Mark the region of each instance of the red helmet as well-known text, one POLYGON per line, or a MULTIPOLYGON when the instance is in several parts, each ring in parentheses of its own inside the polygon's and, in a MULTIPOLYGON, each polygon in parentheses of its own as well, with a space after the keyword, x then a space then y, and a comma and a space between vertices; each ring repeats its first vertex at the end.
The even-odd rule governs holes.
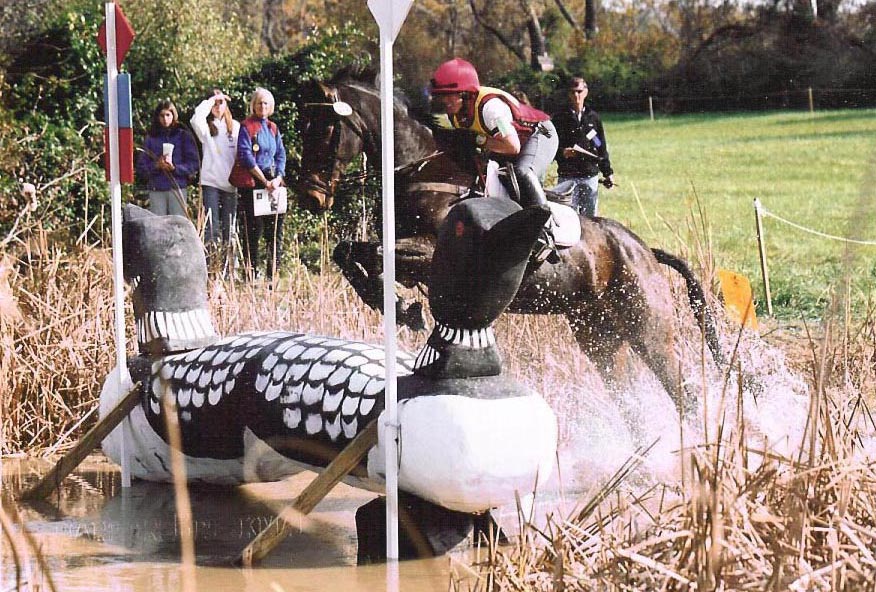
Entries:
POLYGON ((469 92, 478 93, 480 85, 477 71, 471 63, 459 58, 455 58, 441 64, 435 71, 431 80, 431 94, 443 94, 463 92, 469 92))

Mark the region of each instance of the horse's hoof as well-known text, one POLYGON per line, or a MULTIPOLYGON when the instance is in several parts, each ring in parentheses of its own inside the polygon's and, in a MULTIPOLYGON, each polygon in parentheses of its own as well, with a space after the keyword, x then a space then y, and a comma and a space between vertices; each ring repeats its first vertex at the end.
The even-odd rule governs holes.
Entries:
POLYGON ((352 243, 348 241, 340 241, 336 246, 332 254, 332 258, 334 262, 341 266, 352 258, 352 243))
POLYGON ((403 308, 403 304, 399 301, 397 307, 397 324, 407 327, 414 331, 423 331, 426 327, 426 323, 422 304, 416 301, 406 308, 403 308))

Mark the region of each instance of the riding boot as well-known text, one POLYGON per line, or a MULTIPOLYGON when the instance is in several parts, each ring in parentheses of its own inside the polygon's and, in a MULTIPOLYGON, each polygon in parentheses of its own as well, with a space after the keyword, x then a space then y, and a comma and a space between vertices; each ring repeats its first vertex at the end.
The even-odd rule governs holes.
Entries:
POLYGON ((518 183, 516 169, 513 163, 510 162, 499 168, 498 173, 499 179, 513 201, 523 205, 521 193, 521 189, 518 183))
MULTIPOLYGON (((520 202, 523 207, 541 207, 547 209, 547 200, 542 185, 534 171, 528 168, 523 169, 515 169, 517 183, 520 189, 520 202)), ((546 260, 550 263, 556 263, 560 261, 559 256, 552 232, 548 226, 543 228, 534 250, 535 261, 542 262, 546 260)))

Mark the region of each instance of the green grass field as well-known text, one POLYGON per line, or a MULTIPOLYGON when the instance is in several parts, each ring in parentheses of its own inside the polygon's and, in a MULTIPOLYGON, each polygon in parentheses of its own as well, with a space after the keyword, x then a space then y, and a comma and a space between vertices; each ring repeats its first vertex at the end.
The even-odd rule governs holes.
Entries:
MULTIPOLYGON (((646 117, 605 117, 605 126, 618 186, 609 191, 600 190, 600 214, 623 222, 650 244, 696 259, 695 246, 704 242, 691 231, 700 225, 696 201, 703 207, 716 265, 744 274, 752 281, 760 315, 766 310, 757 246, 753 200, 758 197, 766 210, 806 227, 832 235, 876 242, 876 110, 850 110, 846 111, 695 115, 662 117, 652 122, 646 117)), ((774 314, 782 318, 821 317, 837 286, 845 294, 847 277, 851 279, 853 309, 862 311, 876 277, 876 246, 860 246, 813 236, 767 217, 764 221, 774 314)))

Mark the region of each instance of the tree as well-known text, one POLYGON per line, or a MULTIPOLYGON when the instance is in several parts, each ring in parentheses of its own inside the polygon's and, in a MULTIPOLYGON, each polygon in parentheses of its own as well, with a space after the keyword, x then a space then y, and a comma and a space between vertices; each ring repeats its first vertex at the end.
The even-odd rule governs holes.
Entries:
MULTIPOLYGON (((520 30, 524 27, 516 26, 502 28, 502 19, 497 18, 498 14, 510 13, 507 4, 497 10, 494 3, 488 8, 479 9, 475 0, 469 0, 472 13, 477 23, 492 35, 521 62, 526 63, 526 57, 522 47, 523 43, 520 37, 509 37, 502 29, 520 30)), ((535 70, 542 70, 542 59, 547 58, 546 44, 538 14, 533 3, 529 0, 518 0, 520 11, 517 16, 523 23, 527 32, 529 40, 529 63, 531 68, 535 70)))
POLYGON ((525 15, 530 41, 530 65, 533 70, 541 70, 542 68, 539 57, 547 57, 546 45, 537 13, 536 13, 532 4, 529 0, 519 0, 522 9, 525 15))
POLYGON ((598 30, 597 21, 597 0, 585 0, 585 34, 588 39, 592 39, 596 34, 598 30))

